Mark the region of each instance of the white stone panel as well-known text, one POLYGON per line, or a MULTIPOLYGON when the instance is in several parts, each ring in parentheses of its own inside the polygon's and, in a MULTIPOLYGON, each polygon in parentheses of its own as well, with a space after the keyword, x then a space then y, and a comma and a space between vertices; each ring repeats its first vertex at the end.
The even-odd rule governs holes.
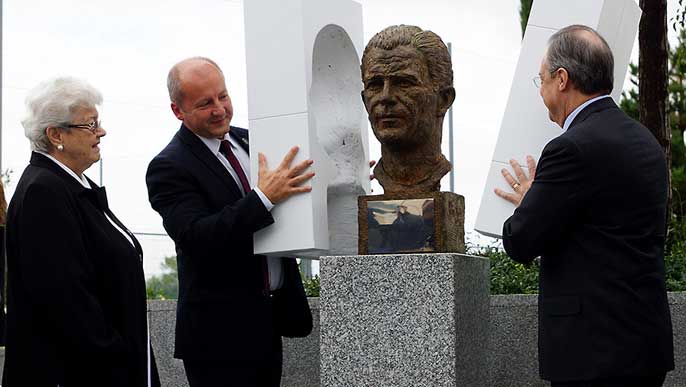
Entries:
POLYGON ((306 112, 309 81, 305 68, 308 63, 304 54, 302 1, 293 1, 248 0, 244 2, 246 51, 246 63, 249 107, 248 112, 249 120, 273 116, 306 112))
MULTIPOLYGON (((251 154, 263 152, 272 163, 277 163, 292 145, 302 146, 297 159, 312 158, 316 175, 311 193, 293 197, 278 205, 273 212, 275 224, 255 235, 255 252, 261 254, 317 258, 325 252, 329 254, 355 253, 357 244, 357 223, 356 198, 370 191, 369 181, 367 121, 360 95, 362 88, 359 63, 363 47, 361 4, 351 0, 251 0, 244 2, 248 85, 249 125, 251 137, 251 154)), ((251 171, 253 181, 257 180, 257 158, 253 156, 251 171)))
POLYGON ((572 1, 564 0, 545 0, 543 1, 534 1, 530 15, 527 26, 527 31, 529 26, 535 26, 549 28, 558 30, 572 24, 583 24, 596 28, 603 13, 603 6, 608 1, 602 0, 576 0, 572 1))
POLYGON ((641 12, 640 8, 628 2, 623 2, 620 0, 614 0, 614 2, 621 2, 624 6, 618 16, 621 20, 620 24, 610 44, 612 48, 616 64, 614 74, 615 83, 612 96, 615 101, 619 101, 620 99, 627 73, 629 70, 629 64, 631 55, 637 34, 637 26, 641 16, 641 12), (620 60, 624 61, 621 65, 616 63, 620 60))
POLYGON ((503 222, 513 213, 514 207, 502 199, 496 196, 493 189, 500 188, 511 192, 500 172, 503 167, 511 171, 508 160, 515 159, 521 165, 525 165, 525 155, 532 155, 538 161, 541 152, 546 143, 561 133, 561 128, 549 120, 547 110, 532 79, 538 74, 541 61, 547 46, 547 40, 556 31, 571 24, 582 24, 592 27, 604 36, 613 51, 615 62, 613 98, 618 101, 621 93, 638 27, 641 12, 634 0, 577 0, 573 2, 565 0, 534 1, 509 97, 488 175, 474 229, 487 236, 501 237, 503 222))
MULTIPOLYGON (((501 198, 496 198, 489 201, 487 206, 482 199, 482 204, 479 210, 479 232, 487 236, 499 238, 501 237, 503 222, 500 215, 504 213, 512 214, 515 208, 513 204, 504 200, 494 200, 501 198)), ((502 176, 501 171, 503 168, 513 172, 509 163, 497 161, 493 161, 489 168, 487 181, 494 182, 493 188, 498 188, 507 192, 512 190, 502 176)), ((518 160, 521 164, 523 160, 518 160)))
POLYGON ((530 153, 537 158, 547 141, 561 133, 561 128, 549 119, 547 110, 540 97, 539 90, 535 85, 533 80, 538 74, 542 56, 550 36, 555 33, 555 30, 533 26, 528 26, 521 51, 513 84, 501 125, 501 127, 492 159, 507 163, 511 157, 523 163, 526 154, 522 153, 534 148, 538 153, 530 153))
MULTIPOLYGON (((310 194, 294 196, 274 207, 272 214, 275 219, 275 224, 254 234, 255 254, 272 254, 271 248, 278 248, 278 252, 282 255, 302 256, 319 255, 329 249, 329 237, 326 231, 328 226, 326 196, 328 184, 334 172, 333 166, 323 154, 323 150, 318 142, 307 113, 251 120, 250 124, 251 130, 251 154, 256 156, 259 151, 268 156, 269 169, 275 168, 292 146, 298 145, 300 149, 294 160, 293 165, 309 158, 319 161, 316 168, 317 175, 311 180, 312 190, 310 194), (284 133, 289 134, 285 138, 284 133)), ((255 180, 258 167, 258 158, 254 156, 251 159, 251 174, 255 180)))

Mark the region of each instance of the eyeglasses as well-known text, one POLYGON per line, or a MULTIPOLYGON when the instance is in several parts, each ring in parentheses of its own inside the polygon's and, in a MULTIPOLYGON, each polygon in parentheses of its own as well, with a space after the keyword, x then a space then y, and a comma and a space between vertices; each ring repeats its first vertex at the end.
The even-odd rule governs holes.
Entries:
MULTIPOLYGON (((540 88, 543 82, 542 78, 539 74, 532 79, 534 84, 537 88, 540 88)), ((550 79, 555 78, 555 77, 560 69, 564 69, 561 67, 550 73, 550 79)))
POLYGON ((532 79, 534 84, 537 88, 540 88, 542 84, 542 79, 540 75, 537 75, 532 79))
POLYGON ((66 128, 71 128, 84 129, 89 131, 94 134, 95 134, 98 129, 101 128, 101 122, 100 120, 96 120, 91 122, 87 124, 73 124, 65 125, 66 128))

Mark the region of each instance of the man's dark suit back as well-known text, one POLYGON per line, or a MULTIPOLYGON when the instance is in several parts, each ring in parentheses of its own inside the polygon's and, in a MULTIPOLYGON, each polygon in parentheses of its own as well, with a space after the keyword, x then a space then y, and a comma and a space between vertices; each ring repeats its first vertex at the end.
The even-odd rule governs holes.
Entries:
POLYGON ((541 255, 539 310, 539 356, 541 377, 550 380, 588 380, 625 375, 663 373, 674 368, 671 321, 665 289, 663 256, 668 185, 666 163, 660 146, 647 129, 624 114, 610 98, 603 98, 583 109, 566 132, 549 143, 543 151, 533 184, 512 217, 505 222, 503 233, 505 250, 514 259, 525 263, 541 255))
MULTIPOLYGON (((177 316, 175 357, 186 359, 223 359, 240 364, 256 364, 264 359, 273 346, 273 334, 282 335, 281 316, 275 315, 272 295, 264 290, 263 275, 260 259, 253 255, 253 233, 273 223, 273 219, 253 190, 243 197, 236 183, 225 168, 200 139, 183 125, 166 148, 150 163, 146 177, 151 205, 162 216, 165 228, 176 244, 180 287, 177 316)), ((283 287, 280 291, 288 294, 288 300, 293 303, 291 310, 300 318, 301 325, 299 335, 307 335, 311 329, 311 317, 295 260, 283 259, 283 287)), ((247 130, 232 127, 230 133, 247 150, 247 130)))

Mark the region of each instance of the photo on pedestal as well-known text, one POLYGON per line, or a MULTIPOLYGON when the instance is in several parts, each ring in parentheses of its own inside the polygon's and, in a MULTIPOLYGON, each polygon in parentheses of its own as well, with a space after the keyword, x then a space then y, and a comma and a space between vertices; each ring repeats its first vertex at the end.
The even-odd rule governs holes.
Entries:
POLYGON ((434 225, 434 198, 423 198, 421 199, 367 201, 368 235, 368 254, 406 253, 417 252, 436 252, 434 225))

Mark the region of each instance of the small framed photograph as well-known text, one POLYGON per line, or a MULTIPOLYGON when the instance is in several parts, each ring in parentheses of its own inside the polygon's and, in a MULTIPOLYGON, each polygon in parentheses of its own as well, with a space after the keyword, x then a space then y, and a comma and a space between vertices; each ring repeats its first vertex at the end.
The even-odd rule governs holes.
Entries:
POLYGON ((404 253, 419 252, 436 252, 436 243, 434 223, 435 214, 433 198, 423 198, 421 199, 367 201, 367 253, 372 254, 404 253))

